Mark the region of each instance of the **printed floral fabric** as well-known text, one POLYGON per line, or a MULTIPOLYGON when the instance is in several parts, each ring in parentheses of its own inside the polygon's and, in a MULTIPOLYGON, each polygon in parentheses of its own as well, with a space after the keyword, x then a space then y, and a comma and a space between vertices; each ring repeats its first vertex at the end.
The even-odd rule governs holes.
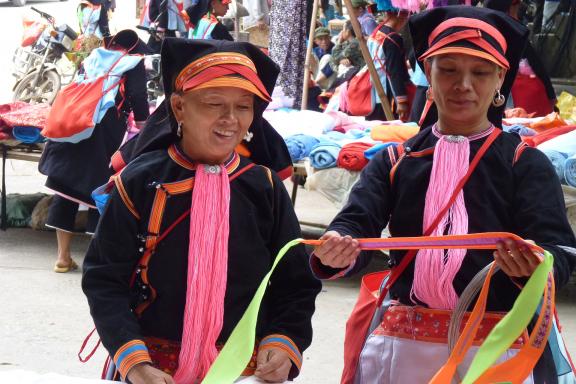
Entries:
POLYGON ((280 86, 286 96, 294 98, 294 108, 300 107, 303 85, 303 77, 306 49, 306 0, 274 0, 270 15, 270 56, 280 67, 280 73, 277 82, 277 86, 280 86))

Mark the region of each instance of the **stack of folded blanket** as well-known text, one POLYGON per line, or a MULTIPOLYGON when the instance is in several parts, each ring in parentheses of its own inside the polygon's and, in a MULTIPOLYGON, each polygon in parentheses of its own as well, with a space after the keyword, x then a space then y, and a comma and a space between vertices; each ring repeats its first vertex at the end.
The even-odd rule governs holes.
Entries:
POLYGON ((368 160, 365 156, 365 151, 374 146, 370 143, 360 142, 356 142, 354 143, 350 143, 343 146, 339 154, 337 161, 337 166, 351 171, 360 171, 368 164, 368 160))

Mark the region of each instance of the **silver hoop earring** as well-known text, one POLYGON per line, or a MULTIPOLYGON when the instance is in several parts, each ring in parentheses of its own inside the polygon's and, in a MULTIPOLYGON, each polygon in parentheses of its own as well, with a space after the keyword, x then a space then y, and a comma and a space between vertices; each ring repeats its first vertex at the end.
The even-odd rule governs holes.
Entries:
POLYGON ((178 137, 182 137, 182 122, 178 122, 177 131, 177 133, 176 133, 178 137))
POLYGON ((432 87, 430 85, 426 91, 426 99, 430 101, 434 100, 433 99, 432 91, 432 87))
POLYGON ((500 93, 500 89, 496 90, 492 103, 493 106, 499 108, 497 107, 501 107, 505 102, 506 101, 504 96, 500 93))
POLYGON ((253 137, 253 133, 249 131, 248 130, 244 137, 244 141, 249 142, 251 141, 253 137))

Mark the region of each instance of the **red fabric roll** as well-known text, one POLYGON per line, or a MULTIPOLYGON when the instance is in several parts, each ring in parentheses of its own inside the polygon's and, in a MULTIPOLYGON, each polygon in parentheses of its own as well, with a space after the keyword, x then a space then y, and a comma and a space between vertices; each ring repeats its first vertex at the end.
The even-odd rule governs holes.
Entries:
POLYGON ((523 141, 532 147, 535 147, 547 141, 556 137, 570 132, 576 129, 576 125, 567 125, 569 126, 564 126, 550 129, 536 135, 532 136, 523 137, 523 141))
POLYGON ((363 169, 368 163, 368 159, 365 158, 364 153, 365 151, 373 146, 373 144, 361 142, 357 142, 344 145, 341 150, 338 157, 337 162, 338 167, 353 171, 359 171, 363 169))

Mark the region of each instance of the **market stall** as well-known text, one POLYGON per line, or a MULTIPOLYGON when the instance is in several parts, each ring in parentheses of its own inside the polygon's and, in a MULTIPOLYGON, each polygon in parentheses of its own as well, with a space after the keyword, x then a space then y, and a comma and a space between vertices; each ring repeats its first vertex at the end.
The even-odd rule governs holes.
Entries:
POLYGON ((0 105, 0 153, 2 157, 2 172, 0 205, 2 214, 0 220, 0 229, 5 230, 7 226, 6 210, 6 161, 10 159, 39 162, 42 151, 44 138, 39 134, 45 123, 50 107, 45 104, 36 104, 32 105, 22 102, 15 102, 15 103, 0 105))

